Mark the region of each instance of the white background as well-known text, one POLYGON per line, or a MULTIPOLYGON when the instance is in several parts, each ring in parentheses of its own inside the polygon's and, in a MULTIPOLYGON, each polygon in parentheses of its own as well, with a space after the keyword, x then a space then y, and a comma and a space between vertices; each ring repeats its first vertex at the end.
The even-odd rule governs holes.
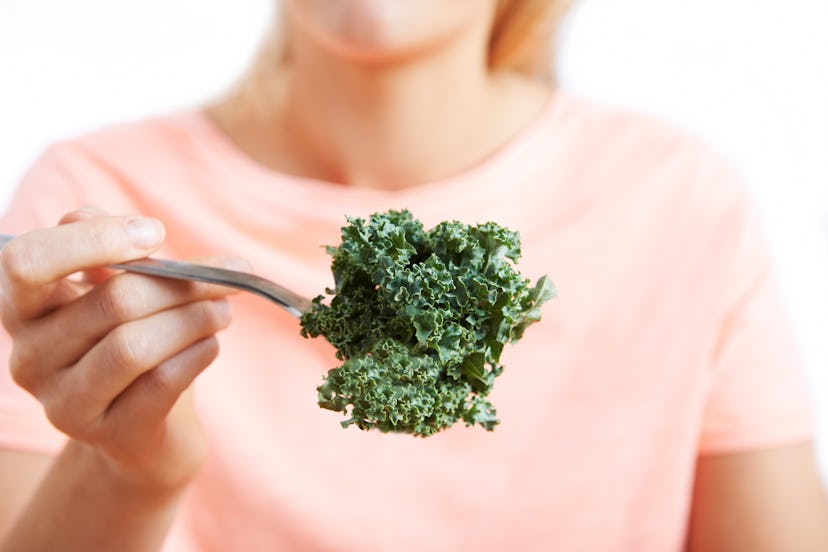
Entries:
MULTIPOLYGON (((568 20, 560 57, 562 82, 571 89, 594 98, 655 113, 704 137, 720 149, 743 173, 754 190, 777 261, 785 298, 804 356, 819 416, 822 469, 828 476, 828 32, 828 2, 822 0, 616 0, 582 0, 568 20)), ((23 170, 49 142, 112 122, 195 104, 223 90, 241 72, 270 18, 271 0, 145 0, 141 2, 110 2, 103 0, 4 0, 0 5, 0 207, 4 204, 23 170)))

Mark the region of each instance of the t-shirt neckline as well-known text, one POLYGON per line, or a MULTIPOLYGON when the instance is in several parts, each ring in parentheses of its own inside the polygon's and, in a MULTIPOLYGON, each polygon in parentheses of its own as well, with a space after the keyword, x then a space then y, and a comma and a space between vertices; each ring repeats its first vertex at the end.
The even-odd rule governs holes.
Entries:
POLYGON ((445 194, 450 189, 461 194, 466 187, 470 193, 481 194, 489 192, 499 193, 510 185, 509 174, 532 162, 532 158, 541 154, 533 146, 548 128, 555 126, 556 121, 563 111, 567 96, 565 92, 556 88, 535 118, 500 146, 473 165, 452 175, 407 188, 389 190, 345 185, 324 180, 281 172, 256 162, 243 151, 209 118, 203 109, 193 109, 185 114, 195 129, 204 146, 210 150, 237 175, 240 188, 245 188, 247 183, 252 184, 250 191, 264 200, 273 196, 272 185, 280 186, 283 192, 319 195, 346 204, 355 203, 409 202, 432 201, 445 194))

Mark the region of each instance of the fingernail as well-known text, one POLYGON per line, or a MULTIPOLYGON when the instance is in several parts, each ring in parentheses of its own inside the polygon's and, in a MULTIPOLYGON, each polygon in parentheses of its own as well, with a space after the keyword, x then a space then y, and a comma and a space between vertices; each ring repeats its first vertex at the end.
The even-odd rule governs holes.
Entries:
POLYGON ((163 225, 156 219, 141 217, 134 217, 127 222, 127 232, 130 240, 135 247, 142 248, 150 248, 156 246, 162 242, 165 234, 163 225))

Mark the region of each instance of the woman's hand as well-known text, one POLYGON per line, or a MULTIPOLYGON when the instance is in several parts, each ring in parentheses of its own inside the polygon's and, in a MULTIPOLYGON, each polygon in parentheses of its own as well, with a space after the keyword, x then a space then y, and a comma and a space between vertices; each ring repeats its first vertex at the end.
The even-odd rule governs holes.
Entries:
MULTIPOLYGON (((101 267, 148 256, 162 244, 165 230, 157 220, 140 217, 113 217, 90 208, 68 213, 57 227, 29 232, 9 242, 0 254, 0 283, 3 289, 1 312, 3 323, 14 339, 10 367, 14 380, 40 400, 51 423, 74 440, 86 444, 91 454, 123 482, 172 490, 186 484, 197 473, 205 454, 204 438, 187 389, 196 376, 215 359, 219 347, 214 333, 228 326, 231 319, 224 288, 195 283, 165 280, 129 273, 112 274, 101 267), (84 282, 67 278, 84 271, 84 282)), ((238 261, 212 259, 214 263, 235 265, 238 261)))

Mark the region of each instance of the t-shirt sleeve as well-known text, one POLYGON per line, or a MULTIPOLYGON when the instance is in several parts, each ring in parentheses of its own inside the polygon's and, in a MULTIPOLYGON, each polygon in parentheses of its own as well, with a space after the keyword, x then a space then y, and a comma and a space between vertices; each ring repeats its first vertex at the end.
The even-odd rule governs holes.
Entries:
MULTIPOLYGON (((40 227, 54 226, 64 213, 80 206, 73 181, 71 156, 60 146, 54 146, 48 150, 30 169, 23 178, 0 221, 0 232, 17 234, 40 227)), ((56 453, 66 438, 49 423, 38 401, 32 396, 14 383, 9 373, 8 362, 13 342, 3 328, 0 332, 0 357, 2 364, 0 371, 0 449, 42 453, 56 453)))
POLYGON ((702 425, 699 450, 701 454, 718 454, 774 447, 806 441, 813 436, 813 421, 809 395, 803 374, 801 359, 786 317, 775 277, 770 252, 765 243, 757 215, 739 179, 721 162, 713 162, 704 173, 716 187, 716 195, 726 195, 711 242, 715 244, 711 262, 717 281, 722 283, 717 320, 712 350, 712 365, 702 425))

